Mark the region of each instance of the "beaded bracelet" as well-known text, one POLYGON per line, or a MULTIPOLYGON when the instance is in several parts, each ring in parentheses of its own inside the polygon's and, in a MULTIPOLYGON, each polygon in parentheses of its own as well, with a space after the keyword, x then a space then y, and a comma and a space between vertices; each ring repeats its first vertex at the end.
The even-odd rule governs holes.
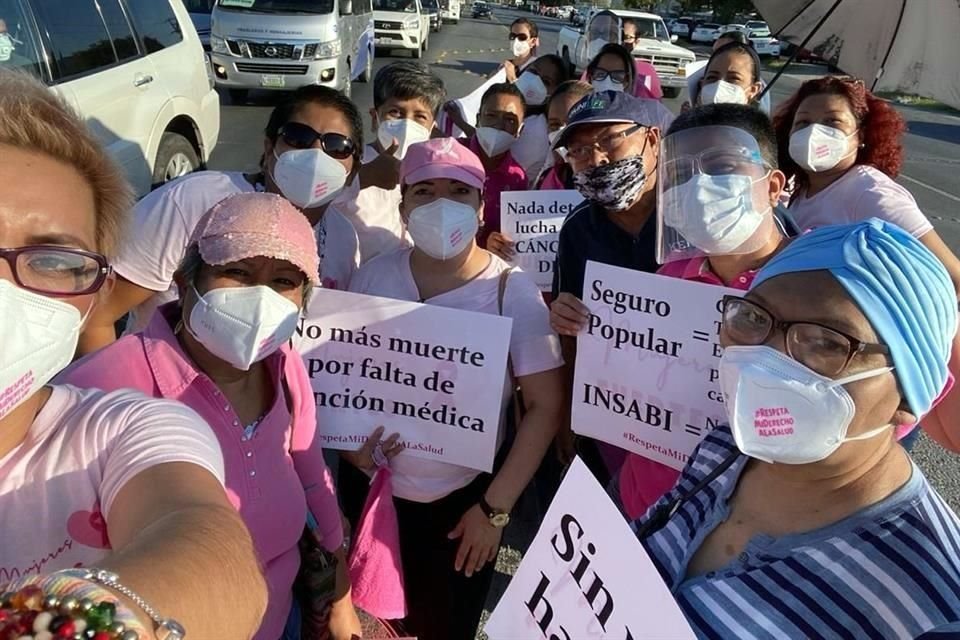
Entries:
POLYGON ((141 635, 134 627, 143 629, 138 620, 131 614, 125 615, 118 613, 116 599, 102 599, 99 603, 89 596, 110 597, 110 592, 103 588, 85 581, 63 576, 53 576, 45 578, 33 578, 34 584, 27 584, 17 589, 3 593, 0 597, 0 639, 33 640, 140 640, 141 635))

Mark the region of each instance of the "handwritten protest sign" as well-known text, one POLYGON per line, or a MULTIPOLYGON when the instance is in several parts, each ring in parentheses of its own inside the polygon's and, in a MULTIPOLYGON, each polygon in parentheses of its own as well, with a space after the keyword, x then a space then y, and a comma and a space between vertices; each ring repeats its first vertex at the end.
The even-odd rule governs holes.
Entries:
POLYGON ((550 291, 552 287, 553 273, 560 228, 566 216, 583 201, 583 196, 575 190, 549 190, 545 191, 506 191, 501 194, 501 232, 515 243, 516 256, 512 262, 531 275, 542 291, 550 291))
POLYGON ((327 448, 357 450, 377 425, 385 425, 387 433, 399 432, 407 454, 491 472, 495 453, 506 372, 506 362, 512 322, 509 318, 325 289, 315 294, 292 342, 304 360, 314 393, 319 430, 327 448))
POLYGON ((583 300, 592 313, 587 327, 578 338, 572 413, 573 431, 594 437, 680 470, 707 431, 726 421, 718 380, 720 301, 724 295, 743 293, 723 287, 633 271, 593 262, 587 262, 583 300))
POLYGON ((484 629, 490 640, 542 639, 557 640, 613 639, 622 640, 658 639, 685 640, 695 637, 679 608, 649 557, 621 515, 583 462, 578 458, 572 464, 526 554, 484 629))

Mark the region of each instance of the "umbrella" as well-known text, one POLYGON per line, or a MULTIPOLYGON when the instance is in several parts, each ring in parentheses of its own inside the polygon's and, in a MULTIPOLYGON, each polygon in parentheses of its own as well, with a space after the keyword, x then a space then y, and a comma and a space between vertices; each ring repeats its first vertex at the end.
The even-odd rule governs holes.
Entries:
POLYGON ((754 4, 777 37, 819 55, 852 76, 861 78, 875 91, 892 91, 929 97, 960 109, 960 2, 956 0, 754 0, 754 4))

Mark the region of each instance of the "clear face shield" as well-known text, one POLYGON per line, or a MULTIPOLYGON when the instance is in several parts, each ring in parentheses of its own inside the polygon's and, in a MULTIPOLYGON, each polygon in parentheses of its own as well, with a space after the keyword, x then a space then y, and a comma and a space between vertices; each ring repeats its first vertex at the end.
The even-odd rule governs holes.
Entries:
POLYGON ((678 260, 721 255, 741 255, 760 250, 776 230, 774 215, 770 200, 768 179, 772 169, 763 158, 757 141, 748 133, 738 128, 723 126, 708 126, 681 131, 663 138, 658 169, 657 260, 662 264, 678 260))
POLYGON ((602 47, 610 43, 621 44, 621 38, 622 20, 614 13, 605 11, 597 14, 590 22, 586 30, 587 54, 587 60, 593 60, 602 48, 602 47))

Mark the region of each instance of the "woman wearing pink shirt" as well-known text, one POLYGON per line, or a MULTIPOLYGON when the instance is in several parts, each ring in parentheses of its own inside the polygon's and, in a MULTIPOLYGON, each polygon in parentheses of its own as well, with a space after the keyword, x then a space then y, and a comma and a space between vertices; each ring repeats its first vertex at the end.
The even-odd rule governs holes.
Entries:
MULTIPOLYGON (((50 625, 60 628, 58 637, 80 624, 100 638, 178 639, 185 637, 247 639, 257 630, 266 601, 266 590, 246 528, 223 492, 223 458, 212 431, 195 412, 177 402, 152 398, 128 388, 111 392, 49 382, 72 359, 82 327, 115 283, 108 261, 115 255, 132 198, 123 176, 78 116, 44 85, 0 68, 0 208, 0 539, 0 592, 26 590, 0 603, 0 638, 51 637, 50 625), (54 622, 52 615, 80 618, 88 611, 66 606, 86 598, 99 606, 96 620, 54 622), (124 630, 107 632, 109 618, 124 630), (137 598, 123 597, 119 585, 137 598)), ((103 366, 124 371, 126 361, 111 361, 103 366)))
POLYGON ((315 438, 316 420, 312 392, 302 361, 288 346, 306 299, 319 283, 319 262, 315 239, 308 220, 288 201, 270 193, 233 195, 212 208, 199 222, 176 276, 180 300, 161 306, 144 332, 130 335, 74 364, 61 379, 80 386, 105 389, 134 388, 155 397, 177 400, 198 412, 214 430, 224 456, 227 494, 249 529, 267 579, 270 601, 256 640, 299 637, 299 633, 283 634, 293 602, 292 586, 301 563, 298 545, 309 511, 317 521, 322 546, 339 557, 338 598, 333 605, 330 628, 335 640, 348 640, 361 629, 350 599, 344 558, 342 521, 330 474, 324 462, 319 438, 315 438))
MULTIPOLYGON (((564 398, 559 341, 549 325, 549 313, 533 280, 478 245, 476 239, 483 207, 484 166, 474 153, 450 137, 411 145, 401 167, 402 214, 415 247, 381 255, 362 266, 350 286, 354 292, 508 317, 512 320, 509 350, 514 380, 522 390, 525 409, 510 447, 502 447, 493 475, 453 464, 406 455, 389 437, 382 446, 390 461, 408 615, 403 627, 421 640, 463 640, 474 637, 489 586, 503 531, 516 502, 532 478, 553 439, 561 420, 564 398)), ((343 455, 351 463, 339 465, 339 489, 348 518, 359 514, 375 464, 368 451, 343 455)), ((503 372, 504 404, 510 396, 510 374, 503 372)), ((373 432, 374 440, 383 433, 382 429, 373 432)), ((500 424, 501 441, 507 430, 500 424)))
MULTIPOLYGON (((658 171, 658 223, 662 240, 657 261, 664 263, 658 274, 744 290, 748 289, 757 271, 788 242, 786 229, 773 212, 785 184, 785 175, 777 169, 776 138, 770 120, 760 110, 742 105, 714 104, 689 110, 678 117, 663 140, 658 171)), ((619 479, 619 500, 630 521, 639 518, 677 482, 680 471, 631 453, 621 469, 619 479)))

